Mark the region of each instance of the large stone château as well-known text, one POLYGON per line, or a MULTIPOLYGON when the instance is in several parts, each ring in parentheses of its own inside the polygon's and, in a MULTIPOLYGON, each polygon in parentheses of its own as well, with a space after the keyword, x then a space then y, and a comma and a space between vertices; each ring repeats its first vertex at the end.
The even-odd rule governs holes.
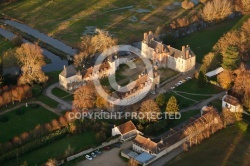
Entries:
POLYGON ((196 56, 188 45, 187 46, 183 46, 181 51, 170 46, 165 45, 155 37, 155 36, 151 31, 148 33, 144 33, 144 38, 141 44, 141 55, 152 60, 154 64, 160 67, 169 68, 179 72, 187 72, 191 70, 195 69, 196 60, 196 56))

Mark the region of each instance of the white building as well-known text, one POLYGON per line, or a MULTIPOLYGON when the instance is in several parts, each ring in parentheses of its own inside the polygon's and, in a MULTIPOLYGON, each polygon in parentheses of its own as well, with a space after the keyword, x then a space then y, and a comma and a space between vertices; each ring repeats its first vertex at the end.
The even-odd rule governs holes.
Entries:
POLYGON ((156 40, 156 39, 154 35, 151 31, 148 33, 144 33, 144 39, 142 42, 141 48, 141 52, 142 56, 143 56, 150 59, 154 62, 154 65, 156 65, 160 67, 169 68, 170 68, 179 72, 185 72, 196 69, 195 68, 196 60, 196 56, 188 45, 187 46, 183 46, 181 51, 170 46, 167 46, 156 40))
POLYGON ((136 137, 139 132, 136 128, 132 121, 131 120, 127 122, 118 126, 115 126, 112 130, 112 136, 120 135, 121 136, 121 140, 124 141, 125 141, 132 138, 136 137))
POLYGON ((65 65, 63 70, 59 75, 59 86, 65 89, 66 90, 72 91, 78 88, 82 85, 83 81, 82 83, 82 76, 79 70, 78 72, 77 72, 73 65, 71 65, 66 67, 65 68, 65 65))
POLYGON ((238 99, 230 95, 225 95, 222 99, 222 108, 227 108, 232 112, 243 112, 243 108, 238 99))

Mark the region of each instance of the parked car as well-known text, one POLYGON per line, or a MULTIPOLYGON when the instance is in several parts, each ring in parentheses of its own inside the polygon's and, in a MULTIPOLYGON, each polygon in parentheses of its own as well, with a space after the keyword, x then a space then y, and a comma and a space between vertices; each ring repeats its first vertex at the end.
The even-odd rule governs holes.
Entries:
POLYGON ((192 79, 192 77, 187 77, 186 80, 188 80, 192 79))
POLYGON ((122 144, 123 143, 119 142, 115 144, 114 143, 115 147, 120 148, 122 144))
POLYGON ((94 159, 96 156, 97 155, 93 152, 92 151, 91 155, 94 159))
POLYGON ((101 150, 100 152, 99 149, 95 151, 96 156, 97 155, 100 155, 101 154, 101 150))
POLYGON ((178 82, 177 84, 176 82, 175 86, 179 86, 178 82))
POLYGON ((112 149, 108 146, 107 146, 103 148, 107 151, 111 150, 112 149))
POLYGON ((93 158, 91 156, 87 155, 85 155, 85 157, 86 159, 91 161, 93 158))
POLYGON ((169 88, 172 90, 176 88, 174 87, 169 88))
POLYGON ((157 93, 154 91, 150 91, 152 92, 150 93, 155 95, 157 93))

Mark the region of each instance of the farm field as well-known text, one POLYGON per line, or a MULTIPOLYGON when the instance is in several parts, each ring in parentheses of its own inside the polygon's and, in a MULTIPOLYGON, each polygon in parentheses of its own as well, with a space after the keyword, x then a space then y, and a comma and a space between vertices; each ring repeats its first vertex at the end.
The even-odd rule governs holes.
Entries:
POLYGON ((79 41, 81 36, 92 26, 107 30, 112 34, 116 36, 120 39, 120 43, 125 43, 130 42, 127 40, 142 39, 143 35, 143 32, 151 30, 154 31, 158 25, 168 22, 177 17, 185 12, 185 10, 181 8, 180 0, 150 1, 140 0, 136 1, 132 0, 100 0, 84 1, 78 0, 70 1, 66 0, 52 1, 43 1, 24 0, 5 5, 3 3, 0 7, 0 12, 19 20, 49 35, 64 41, 68 44, 73 46, 79 41))

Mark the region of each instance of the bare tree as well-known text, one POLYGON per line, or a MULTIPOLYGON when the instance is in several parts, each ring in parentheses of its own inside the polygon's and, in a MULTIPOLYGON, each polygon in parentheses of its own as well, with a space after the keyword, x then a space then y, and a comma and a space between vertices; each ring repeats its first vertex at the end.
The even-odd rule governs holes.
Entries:
POLYGON ((223 89, 228 90, 232 87, 231 86, 233 79, 233 75, 232 71, 228 70, 225 70, 217 76, 218 81, 220 85, 223 89))
POLYGON ((74 93, 74 95, 73 106, 78 109, 84 109, 93 108, 95 105, 96 97, 97 97, 95 88, 93 84, 94 83, 87 83, 87 84, 77 89, 74 93))
POLYGON ((82 67, 86 61, 88 57, 88 56, 87 52, 80 52, 80 53, 75 55, 74 58, 74 65, 77 67, 82 67))
POLYGON ((47 81, 49 79, 48 78, 44 73, 42 70, 42 66, 46 65, 45 64, 44 57, 43 57, 41 48, 39 46, 32 44, 24 43, 26 44, 22 44, 22 46, 20 48, 16 49, 16 56, 20 64, 22 72, 22 74, 19 79, 18 82, 20 84, 31 84, 31 86, 34 82, 39 83, 43 83, 47 81))
POLYGON ((155 114, 160 113, 160 109, 156 102, 153 100, 150 99, 145 101, 141 104, 141 107, 139 111, 139 112, 143 114, 144 120, 148 121, 149 122, 153 121, 157 121, 157 119, 150 115, 157 115, 155 114))
POLYGON ((210 22, 223 20, 231 14, 232 14, 233 10, 233 5, 231 1, 232 0, 214 0, 207 2, 204 7, 202 11, 202 16, 204 20, 210 22))
POLYGON ((182 8, 186 9, 186 10, 190 9, 194 7, 194 3, 193 2, 188 0, 184 0, 182 3, 182 8))
POLYGON ((45 164, 45 166, 57 166, 58 165, 56 160, 54 159, 49 159, 45 164))

